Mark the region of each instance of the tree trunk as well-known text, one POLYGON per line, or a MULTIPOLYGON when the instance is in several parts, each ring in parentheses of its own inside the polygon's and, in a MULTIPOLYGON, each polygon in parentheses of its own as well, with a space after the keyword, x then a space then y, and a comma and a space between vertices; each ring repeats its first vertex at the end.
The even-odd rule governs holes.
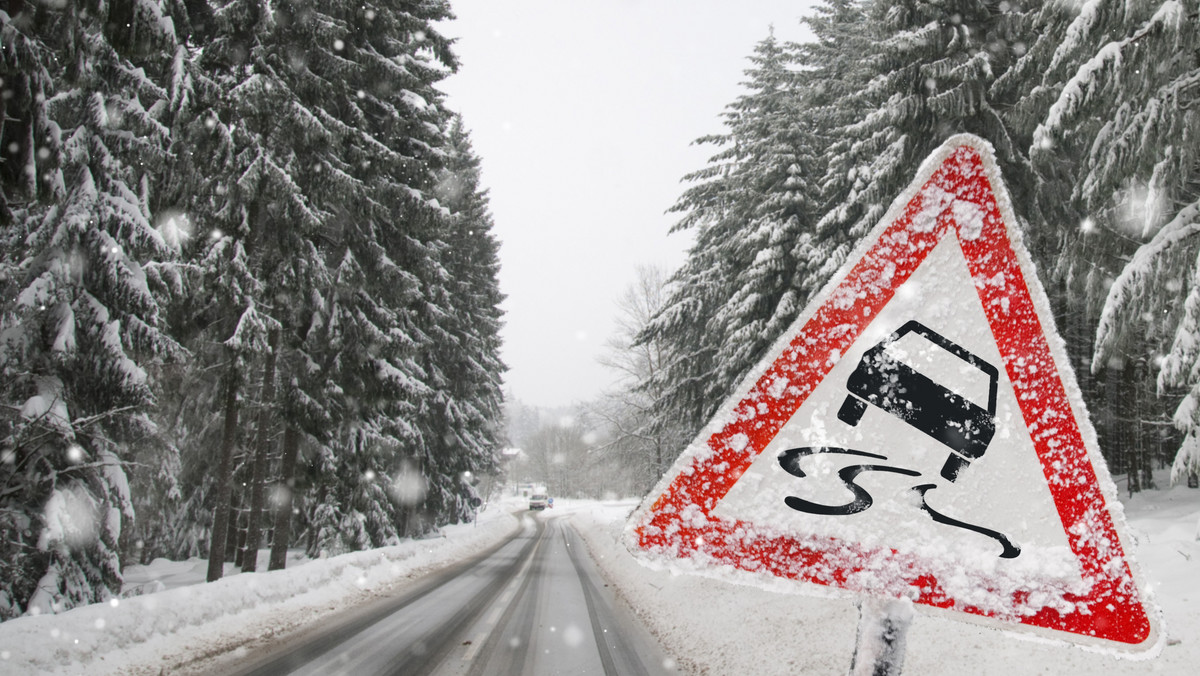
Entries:
POLYGON ((280 474, 281 479, 278 488, 278 501, 274 501, 274 533, 268 570, 284 569, 286 565, 286 556, 290 538, 290 526, 292 518, 295 467, 297 462, 300 435, 297 429, 289 425, 284 432, 280 474))
POLYGON ((257 567, 257 554, 261 538, 261 517, 263 509, 266 468, 270 445, 270 411, 274 400, 276 357, 279 338, 279 329, 272 329, 268 335, 268 350, 264 364, 260 406, 257 422, 257 435, 251 473, 251 496, 242 566, 243 572, 255 572, 257 567))
MULTIPOLYGON (((226 546, 227 548, 227 554, 232 555, 232 561, 236 567, 241 567, 244 561, 243 556, 245 539, 244 520, 243 516, 245 511, 238 500, 239 504, 232 508, 231 515, 232 515, 231 524, 226 546)), ((234 486, 236 490, 236 478, 235 476, 234 486)))
POLYGON ((211 582, 222 578, 231 510, 233 458, 238 424, 237 397, 238 391, 237 363, 236 356, 230 354, 231 364, 227 378, 224 405, 224 425, 216 484, 217 490, 211 537, 207 575, 207 581, 211 582))
POLYGON ((231 563, 240 568, 241 564, 241 542, 240 535, 243 530, 243 521, 241 517, 243 512, 240 502, 240 494, 237 490, 236 471, 233 480, 234 490, 232 498, 225 548, 227 563, 231 563))
POLYGON ((1146 357, 1138 357, 1132 370, 1134 405, 1135 417, 1130 426, 1133 437, 1133 442, 1141 476, 1139 485, 1142 490, 1152 490, 1157 488, 1154 481, 1154 457, 1147 439, 1147 418, 1152 416, 1153 407, 1151 402, 1154 396, 1151 383, 1151 375, 1146 357))

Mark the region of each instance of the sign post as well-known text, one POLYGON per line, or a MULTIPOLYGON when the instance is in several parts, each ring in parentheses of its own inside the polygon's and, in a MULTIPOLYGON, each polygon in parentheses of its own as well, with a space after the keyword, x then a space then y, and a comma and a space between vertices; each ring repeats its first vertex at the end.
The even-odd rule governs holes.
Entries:
POLYGON ((913 605, 908 599, 885 600, 870 598, 859 600, 860 618, 857 632, 855 649, 848 676, 900 676, 907 644, 907 632, 913 618, 913 605))
MULTIPOLYGON (((840 270, 740 386, 632 516, 625 531, 631 551, 652 559, 686 558, 710 566, 840 590, 855 598, 909 599, 924 612, 943 613, 985 625, 1124 654, 1146 653, 1161 646, 1158 612, 1147 600, 1139 573, 1129 554, 1121 508, 1033 264, 1024 246, 989 144, 964 134, 950 139, 921 166, 916 178, 840 270)), ((903 623, 889 610, 884 633, 895 638, 886 652, 903 657, 903 623)), ((869 622, 874 601, 864 601, 864 624, 869 622)))

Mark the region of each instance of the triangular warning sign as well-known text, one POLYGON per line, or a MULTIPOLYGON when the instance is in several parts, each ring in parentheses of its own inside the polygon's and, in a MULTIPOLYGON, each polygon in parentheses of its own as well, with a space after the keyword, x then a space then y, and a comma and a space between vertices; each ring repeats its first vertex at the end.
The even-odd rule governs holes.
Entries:
POLYGON ((1122 512, 1032 263, 1022 244, 989 144, 971 136, 954 136, 925 162, 915 181, 681 457, 628 522, 630 546, 644 556, 679 558, 846 590, 853 594, 900 597, 994 626, 1129 652, 1143 652, 1159 645, 1158 612, 1149 605, 1121 532, 1122 512))

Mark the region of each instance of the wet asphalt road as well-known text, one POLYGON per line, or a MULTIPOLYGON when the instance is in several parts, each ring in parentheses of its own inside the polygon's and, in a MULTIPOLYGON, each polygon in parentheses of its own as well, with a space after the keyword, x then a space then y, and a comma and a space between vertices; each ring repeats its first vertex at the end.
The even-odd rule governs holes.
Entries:
POLYGON ((346 613, 315 631, 310 631, 250 656, 235 673, 257 676, 292 674, 302 675, 507 676, 630 676, 674 673, 673 666, 648 633, 611 592, 592 561, 585 545, 566 519, 545 514, 527 515, 516 536, 477 558, 432 575, 404 593, 346 613))

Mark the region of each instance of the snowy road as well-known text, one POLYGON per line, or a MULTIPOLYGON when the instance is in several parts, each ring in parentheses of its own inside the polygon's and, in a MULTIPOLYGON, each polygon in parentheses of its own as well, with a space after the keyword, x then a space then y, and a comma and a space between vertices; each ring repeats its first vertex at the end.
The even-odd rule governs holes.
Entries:
POLYGON ((278 674, 433 674, 438 676, 588 674, 668 674, 672 665, 643 627, 615 600, 574 529, 562 518, 541 515, 524 519, 523 527, 514 538, 473 560, 434 575, 407 593, 355 610, 316 629, 248 657, 237 673, 258 676, 278 674))

